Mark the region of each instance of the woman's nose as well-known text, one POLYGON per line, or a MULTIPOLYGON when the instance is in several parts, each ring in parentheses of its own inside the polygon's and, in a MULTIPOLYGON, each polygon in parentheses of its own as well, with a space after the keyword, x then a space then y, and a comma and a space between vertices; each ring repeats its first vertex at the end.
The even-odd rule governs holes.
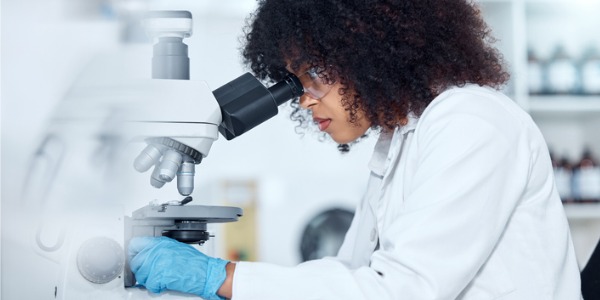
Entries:
POLYGON ((300 97, 299 102, 300 106, 304 109, 311 109, 312 107, 313 106, 317 104, 319 100, 313 98, 307 93, 306 93, 300 97))

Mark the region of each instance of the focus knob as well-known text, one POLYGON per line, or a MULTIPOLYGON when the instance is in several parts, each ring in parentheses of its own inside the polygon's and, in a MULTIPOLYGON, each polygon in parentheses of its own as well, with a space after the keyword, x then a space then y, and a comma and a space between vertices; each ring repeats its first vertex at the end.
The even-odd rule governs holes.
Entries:
POLYGON ((103 284, 111 281, 117 277, 122 273, 125 261, 123 248, 115 241, 109 238, 103 237, 95 237, 84 242, 79 249, 77 256, 77 264, 79 271, 84 278, 92 283, 103 284))

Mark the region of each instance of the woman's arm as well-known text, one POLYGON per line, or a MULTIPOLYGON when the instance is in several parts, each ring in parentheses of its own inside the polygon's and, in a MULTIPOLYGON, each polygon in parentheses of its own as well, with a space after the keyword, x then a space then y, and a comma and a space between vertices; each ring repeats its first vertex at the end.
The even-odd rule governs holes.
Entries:
POLYGON ((225 280, 217 292, 217 294, 221 296, 229 299, 232 298, 232 289, 233 277, 235 270, 235 265, 237 265, 233 262, 229 262, 226 266, 226 278, 225 280))

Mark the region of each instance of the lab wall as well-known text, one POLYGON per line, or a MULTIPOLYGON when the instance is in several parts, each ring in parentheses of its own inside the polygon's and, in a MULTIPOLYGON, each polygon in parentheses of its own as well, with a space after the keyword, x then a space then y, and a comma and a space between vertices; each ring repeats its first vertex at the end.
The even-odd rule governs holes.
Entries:
MULTIPOLYGON (((20 252, 6 239, 11 236, 18 236, 21 229, 9 221, 14 214, 24 188, 24 179, 28 169, 34 167, 29 164, 29 160, 44 134, 43 130, 54 107, 76 77, 82 65, 99 51, 103 51, 116 47, 116 41, 113 37, 116 30, 116 24, 99 20, 87 21, 76 19, 65 19, 65 1, 12 1, 2 1, 1 19, 2 25, 1 39, 2 71, 1 86, 1 198, 1 239, 2 297, 11 298, 6 293, 9 284, 24 289, 26 281, 18 283, 14 281, 6 282, 11 278, 20 278, 26 271, 6 267, 12 262, 27 260, 28 256, 13 255, 20 252)), ((31 274, 31 280, 35 282, 39 276, 52 276, 43 271, 50 264, 41 263, 38 268, 42 271, 31 274)))

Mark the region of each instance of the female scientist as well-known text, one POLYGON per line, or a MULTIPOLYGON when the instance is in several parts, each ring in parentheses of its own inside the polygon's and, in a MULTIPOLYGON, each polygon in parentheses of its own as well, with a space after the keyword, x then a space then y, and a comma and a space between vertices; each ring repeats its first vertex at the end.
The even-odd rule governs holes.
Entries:
POLYGON ((412 299, 550 299, 565 300, 581 298, 579 272, 564 211, 555 187, 549 153, 543 137, 531 118, 510 99, 497 90, 509 80, 498 52, 490 46, 490 32, 477 8, 468 0, 262 0, 246 32, 245 59, 258 78, 275 82, 292 72, 303 82, 305 94, 294 101, 293 119, 303 122, 311 121, 339 144, 353 143, 371 129, 380 135, 369 164, 371 173, 366 194, 357 207, 355 217, 337 257, 314 260, 292 267, 250 262, 230 262, 206 256, 188 245, 166 238, 139 238, 132 240, 130 248, 131 267, 139 282, 155 293, 168 289, 195 294, 206 299, 412 299))

